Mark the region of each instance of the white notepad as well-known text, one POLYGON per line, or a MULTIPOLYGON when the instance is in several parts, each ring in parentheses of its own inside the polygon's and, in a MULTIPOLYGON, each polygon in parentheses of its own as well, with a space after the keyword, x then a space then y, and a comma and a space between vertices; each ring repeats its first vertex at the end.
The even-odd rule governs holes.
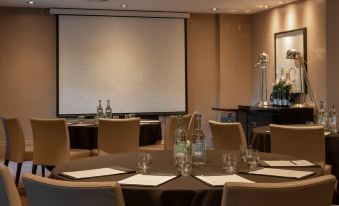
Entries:
POLYGON ((247 172, 250 174, 263 175, 280 177, 293 178, 297 178, 297 179, 309 176, 315 173, 311 171, 304 171, 290 170, 271 168, 264 168, 254 171, 247 172))
POLYGON ((120 183, 118 184, 125 185, 144 186, 158 186, 177 177, 178 176, 172 175, 165 175, 167 176, 159 175, 147 175, 137 174, 135 175, 130 177, 117 182, 120 183))
POLYGON ((111 175, 122 174, 126 173, 126 171, 109 168, 101 168, 99 169, 83 170, 79 171, 67 172, 63 172, 62 175, 75 179, 89 178, 92 177, 108 176, 111 175))
POLYGON ((206 176, 202 175, 196 176, 195 177, 212 186, 222 186, 227 182, 235 182, 250 183, 254 183, 254 182, 239 176, 235 174, 231 175, 226 175, 210 176, 206 176))
POLYGON ((140 123, 159 123, 159 120, 141 120, 140 123))
POLYGON ((315 166, 317 165, 313 163, 306 160, 295 160, 291 161, 283 160, 276 160, 272 161, 262 161, 265 163, 269 166, 275 167, 273 166, 280 167, 304 167, 311 166, 315 166))
POLYGON ((77 126, 79 127, 84 126, 82 127, 88 126, 92 126, 96 124, 93 123, 74 123, 76 124, 72 124, 68 126, 77 126))

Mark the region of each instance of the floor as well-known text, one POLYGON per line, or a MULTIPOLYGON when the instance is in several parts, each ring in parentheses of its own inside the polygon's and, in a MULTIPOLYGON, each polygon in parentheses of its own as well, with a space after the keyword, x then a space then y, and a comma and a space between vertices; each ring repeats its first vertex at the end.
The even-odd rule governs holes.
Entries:
MULTIPOLYGON (((21 178, 20 179, 18 189, 22 202, 23 206, 28 206, 28 201, 23 185, 21 178)), ((24 162, 22 166, 21 175, 28 173, 31 173, 32 169, 32 163, 31 161, 29 162, 24 162)), ((17 164, 13 162, 11 162, 9 163, 9 167, 12 177, 13 175, 13 181, 14 179, 16 174, 16 170, 17 164)), ((41 175, 41 169, 42 168, 38 167, 37 175, 41 175)), ((0 165, 4 165, 3 160, 4 159, 0 158, 0 165)), ((45 175, 47 176, 51 173, 47 170, 46 169, 45 175)))

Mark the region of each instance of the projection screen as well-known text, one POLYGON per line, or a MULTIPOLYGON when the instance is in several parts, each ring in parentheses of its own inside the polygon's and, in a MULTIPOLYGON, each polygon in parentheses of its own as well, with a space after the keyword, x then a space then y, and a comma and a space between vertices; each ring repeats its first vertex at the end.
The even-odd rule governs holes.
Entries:
POLYGON ((106 105, 106 100, 110 100, 113 113, 162 114, 183 112, 187 111, 186 100, 186 58, 185 19, 175 18, 123 17, 58 15, 58 81, 57 112, 59 116, 83 114, 95 114, 99 99, 103 101, 103 109, 106 105))

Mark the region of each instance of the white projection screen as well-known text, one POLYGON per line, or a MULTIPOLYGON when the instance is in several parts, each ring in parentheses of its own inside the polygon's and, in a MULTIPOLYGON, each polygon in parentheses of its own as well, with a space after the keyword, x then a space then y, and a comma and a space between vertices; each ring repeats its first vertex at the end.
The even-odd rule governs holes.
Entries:
POLYGON ((58 15, 58 88, 57 115, 61 116, 85 114, 95 114, 99 99, 103 101, 103 109, 106 105, 106 100, 110 100, 113 113, 120 114, 126 113, 147 114, 167 114, 187 111, 186 96, 186 49, 185 20, 177 18, 125 17, 58 15))

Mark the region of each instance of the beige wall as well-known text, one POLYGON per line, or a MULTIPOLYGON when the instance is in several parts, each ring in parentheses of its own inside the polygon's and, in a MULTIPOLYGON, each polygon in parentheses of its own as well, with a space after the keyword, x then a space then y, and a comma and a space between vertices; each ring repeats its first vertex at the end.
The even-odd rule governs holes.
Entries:
POLYGON ((251 57, 251 22, 250 15, 229 15, 225 14, 220 16, 220 106, 224 108, 237 108, 238 105, 247 105, 250 103, 251 91, 251 69, 252 60, 251 57))
MULTIPOLYGON (((326 24, 327 22, 326 31, 326 53, 327 75, 327 93, 328 97, 327 100, 330 105, 332 101, 336 101, 336 111, 339 111, 339 80, 338 82, 339 76, 339 57, 338 59, 339 51, 339 28, 338 24, 339 20, 339 14, 338 10, 339 6, 339 0, 326 0, 326 24)), ((337 128, 339 124, 339 120, 337 126, 337 128)))
POLYGON ((207 136, 211 136, 209 131, 208 120, 217 118, 217 113, 210 108, 217 106, 218 86, 217 82, 219 70, 219 54, 218 26, 217 15, 198 14, 192 14, 190 19, 188 19, 187 26, 187 48, 188 72, 187 70, 188 78, 188 95, 189 113, 196 111, 200 112, 202 115, 202 126, 205 130, 207 136))
POLYGON ((56 82, 56 65, 55 60, 56 56, 55 52, 56 36, 56 22, 54 17, 48 15, 46 11, 39 9, 16 9, 0 8, 0 96, 0 116, 19 117, 25 134, 29 139, 32 135, 29 120, 32 117, 51 117, 55 116, 56 82))
MULTIPOLYGON (((272 85, 275 81, 274 56, 274 35, 275 33, 307 27, 307 45, 308 75, 317 103, 321 100, 327 101, 326 76, 326 21, 325 17, 326 9, 326 0, 304 0, 304 1, 300 1, 277 8, 256 14, 252 15, 252 63, 254 64, 258 61, 257 57, 260 52, 264 51, 270 55, 271 59, 268 70, 268 81, 269 95, 272 90, 272 85)), ((260 99, 259 83, 259 70, 253 70, 252 95, 252 105, 260 99)))

